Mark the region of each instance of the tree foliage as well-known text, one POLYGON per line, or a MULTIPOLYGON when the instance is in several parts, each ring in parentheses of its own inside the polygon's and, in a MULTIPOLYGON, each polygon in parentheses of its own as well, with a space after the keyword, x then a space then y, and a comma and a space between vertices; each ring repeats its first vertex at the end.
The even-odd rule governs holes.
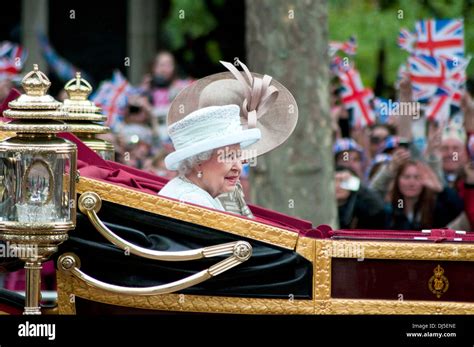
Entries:
MULTIPOLYGON (((165 21, 164 26, 165 35, 171 50, 178 50, 183 48, 186 44, 186 39, 194 40, 208 34, 217 27, 218 22, 209 10, 204 0, 172 0, 169 14, 165 21)), ((208 49, 210 54, 215 53, 216 47, 211 45, 208 49)), ((192 55, 187 58, 192 60, 192 55)))

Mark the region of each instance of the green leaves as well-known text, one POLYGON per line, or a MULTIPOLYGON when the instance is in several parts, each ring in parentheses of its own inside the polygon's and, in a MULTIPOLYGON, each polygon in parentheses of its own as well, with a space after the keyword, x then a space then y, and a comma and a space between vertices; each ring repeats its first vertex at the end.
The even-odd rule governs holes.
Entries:
POLYGON ((217 21, 208 9, 204 0, 172 0, 171 8, 168 17, 165 22, 164 27, 165 32, 172 50, 177 50, 183 48, 186 42, 186 38, 195 39, 206 35, 217 27, 217 21))

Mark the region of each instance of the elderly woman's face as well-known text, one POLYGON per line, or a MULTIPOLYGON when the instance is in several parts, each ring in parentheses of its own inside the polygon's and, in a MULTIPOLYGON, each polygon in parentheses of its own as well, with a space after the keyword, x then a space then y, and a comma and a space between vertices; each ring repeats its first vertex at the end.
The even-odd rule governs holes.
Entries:
POLYGON ((210 159, 199 165, 199 169, 203 174, 202 178, 200 179, 205 190, 209 192, 212 198, 224 193, 233 191, 239 179, 242 170, 241 155, 241 149, 239 144, 220 148, 214 151, 210 159))

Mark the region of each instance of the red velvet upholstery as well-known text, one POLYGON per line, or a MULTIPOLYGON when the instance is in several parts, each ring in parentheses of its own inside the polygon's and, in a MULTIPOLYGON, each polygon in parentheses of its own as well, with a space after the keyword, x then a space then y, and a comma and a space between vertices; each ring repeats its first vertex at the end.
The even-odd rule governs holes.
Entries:
POLYGON ((3 111, 7 109, 8 108, 8 104, 9 102, 14 100, 20 96, 21 94, 19 91, 14 88, 12 88, 9 93, 0 106, 0 122, 7 122, 11 120, 11 119, 3 117, 3 111))
POLYGON ((447 229, 434 229, 424 232, 420 231, 398 230, 362 230, 350 229, 332 230, 327 233, 327 237, 331 237, 333 239, 356 239, 386 240, 409 241, 431 241, 435 242, 452 241, 463 241, 474 242, 474 233, 459 233, 454 230, 445 228, 447 229))

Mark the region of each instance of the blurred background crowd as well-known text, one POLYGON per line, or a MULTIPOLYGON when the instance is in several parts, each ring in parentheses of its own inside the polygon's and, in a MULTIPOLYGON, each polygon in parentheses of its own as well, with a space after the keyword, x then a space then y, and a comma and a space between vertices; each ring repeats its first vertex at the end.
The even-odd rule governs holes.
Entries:
MULTIPOLYGON (((348 114, 345 108, 341 107, 338 92, 333 92, 331 114, 333 118, 336 197, 338 205, 340 228, 414 230, 448 227, 461 230, 470 230, 474 222, 473 206, 474 182, 474 167, 472 163, 472 151, 468 145, 474 131, 474 109, 470 95, 467 91, 463 94, 461 112, 465 117, 452 117, 446 124, 407 115, 394 115, 385 123, 377 123, 361 129, 354 129, 348 126, 348 114), (424 141, 416 141, 414 133, 418 134, 421 126, 424 141)), ((399 93, 401 102, 412 102, 412 87, 409 77, 404 77, 400 84, 399 93)))

